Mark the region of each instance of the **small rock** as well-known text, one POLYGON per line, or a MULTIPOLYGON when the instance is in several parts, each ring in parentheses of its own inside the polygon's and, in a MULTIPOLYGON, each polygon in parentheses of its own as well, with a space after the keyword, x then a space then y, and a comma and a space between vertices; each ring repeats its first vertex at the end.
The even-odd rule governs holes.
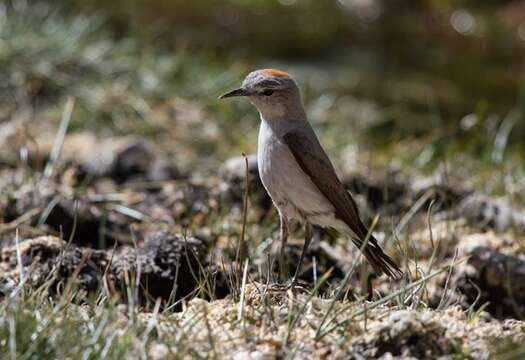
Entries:
POLYGON ((388 353, 395 356, 423 358, 428 358, 452 354, 457 346, 455 342, 445 336, 446 329, 436 322, 426 314, 405 310, 401 310, 395 312, 390 315, 388 320, 376 333, 374 343, 375 352, 372 356, 383 356, 388 353))
POLYGON ((150 166, 153 162, 155 157, 151 147, 145 142, 140 140, 128 143, 114 154, 114 158, 107 172, 114 179, 118 182, 123 182, 131 178, 131 179, 138 176, 143 176, 147 174, 150 166))
POLYGON ((180 172, 173 163, 159 156, 153 146, 143 140, 133 140, 126 143, 119 149, 115 152, 113 161, 103 175, 108 175, 120 183, 138 178, 151 181, 161 181, 181 178, 182 176, 180 172))
POLYGON ((495 199, 484 196, 476 195, 472 195, 465 198, 459 205, 459 215, 465 217, 469 223, 483 229, 494 229, 498 231, 505 231, 513 228, 525 233, 525 211, 512 207, 505 199, 495 199))
MULTIPOLYGON (((246 160, 244 156, 230 158, 219 168, 219 175, 226 185, 224 192, 229 199, 241 207, 244 199, 246 178, 246 160)), ((255 154, 247 155, 248 163, 249 191, 251 202, 265 210, 271 206, 271 201, 262 184, 259 174, 257 164, 257 157, 255 154)))
POLYGON ((18 183, 10 185, 11 189, 0 197, 0 213, 3 217, 0 221, 10 222, 33 211, 35 222, 42 218, 43 224, 63 235, 63 239, 69 239, 73 233, 73 241, 78 245, 100 248, 115 243, 112 234, 121 233, 129 233, 129 226, 130 220, 123 215, 114 212, 109 214, 95 204, 91 202, 84 196, 75 196, 73 189, 51 179, 44 181, 35 181, 31 179, 25 179, 18 183), (105 243, 100 240, 104 239, 105 243))
POLYGON ((149 353, 149 357, 154 360, 161 360, 165 359, 170 355, 170 351, 167 345, 160 343, 155 342, 150 346, 149 353))
POLYGON ((492 230, 485 232, 466 234, 459 237, 458 248, 458 253, 461 255, 471 254, 476 248, 481 247, 491 248, 491 250, 499 252, 506 255, 514 255, 519 256, 521 249, 520 243, 518 239, 516 239, 515 235, 509 232, 507 233, 497 233, 492 230))
POLYGON ((470 303, 477 301, 477 305, 480 306, 489 301, 488 310, 493 316, 500 317, 508 317, 523 318, 525 315, 525 261, 513 256, 503 254, 486 247, 476 247, 470 254, 466 269, 460 276, 458 283, 458 287, 462 293, 466 295, 470 303))
MULTIPOLYGON (((15 288, 20 278, 24 276, 29 276, 28 286, 37 287, 52 279, 52 284, 49 289, 52 293, 59 292, 69 281, 72 275, 76 274, 75 284, 80 288, 89 291, 95 291, 100 288, 103 276, 107 276, 107 281, 128 285, 130 276, 140 269, 140 288, 148 292, 148 296, 143 296, 142 299, 159 297, 165 300, 171 297, 175 300, 190 293, 199 285, 198 280, 202 275, 202 269, 206 267, 207 250, 203 240, 164 232, 158 232, 146 240, 143 246, 138 248, 124 247, 115 254, 110 250, 94 250, 87 248, 78 247, 73 244, 67 245, 65 241, 53 236, 47 236, 21 241, 18 248, 22 262, 22 275, 19 271, 17 247, 13 245, 2 248, 0 252, 0 295, 6 295, 15 288)), ((117 291, 122 291, 122 296, 126 296, 126 286, 112 286, 117 291)))
POLYGON ((246 351, 241 351, 236 353, 233 357, 234 360, 264 360, 275 359, 275 356, 271 354, 267 354, 261 351, 256 350, 254 351, 250 351, 244 350, 246 351))
MULTIPOLYGON (((232 158, 228 159, 219 169, 219 176, 225 180, 238 182, 239 181, 244 181, 246 174, 246 160, 244 156, 239 156, 232 158)), ((259 179, 258 167, 257 162, 257 158, 256 154, 251 154, 246 156, 248 163, 248 171, 250 176, 259 179)))
POLYGON ((148 180, 153 181, 164 181, 174 179, 179 179, 183 177, 177 167, 170 161, 166 159, 162 158, 156 158, 150 165, 148 169, 147 176, 148 180))
POLYGON ((198 280, 206 266, 206 257, 207 253, 206 244, 201 240, 197 238, 170 233, 165 231, 161 231, 148 238, 142 247, 138 248, 138 254, 135 249, 128 247, 124 248, 114 260, 112 266, 112 271, 120 282, 124 282, 127 275, 136 273, 140 265, 141 284, 151 297, 155 298, 159 297, 166 300, 175 294, 177 299, 187 295, 198 286, 198 280))
MULTIPOLYGON (((182 178, 182 174, 172 162, 161 156, 157 148, 151 143, 144 140, 131 137, 116 137, 101 139, 90 133, 79 133, 69 134, 65 139, 58 167, 62 164, 76 164, 87 174, 93 177, 109 177, 120 183, 132 180, 166 180, 182 178)), ((49 153, 53 139, 44 139, 40 147, 42 153, 49 153)))
POLYGON ((374 210, 381 208, 385 213, 396 213, 401 208, 407 207, 404 203, 407 199, 407 185, 394 174, 388 174, 376 173, 372 174, 354 173, 350 176, 346 176, 343 180, 344 186, 354 194, 360 194, 365 197, 370 207, 374 210))
POLYGON ((19 268, 18 261, 17 246, 8 246, 1 249, 0 256, 0 268, 3 272, 0 276, 0 283, 18 283, 20 278, 27 276, 29 286, 38 287, 51 280, 49 290, 53 293, 67 284, 70 277, 76 273, 75 283, 80 287, 86 290, 91 291, 98 289, 102 275, 109 259, 107 252, 83 248, 79 248, 73 245, 68 247, 65 241, 53 236, 43 236, 37 238, 21 241, 18 247, 22 263, 22 275, 19 268))

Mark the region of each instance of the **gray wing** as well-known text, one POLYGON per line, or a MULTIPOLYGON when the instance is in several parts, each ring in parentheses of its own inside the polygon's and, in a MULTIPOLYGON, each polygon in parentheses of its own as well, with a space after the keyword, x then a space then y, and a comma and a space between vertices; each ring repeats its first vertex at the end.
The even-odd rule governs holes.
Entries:
MULTIPOLYGON (((305 133, 299 130, 295 130, 287 133, 282 138, 291 151, 301 168, 310 178, 320 191, 332 204, 336 210, 336 216, 343 221, 357 235, 358 239, 352 239, 357 247, 361 247, 365 239, 368 232, 366 227, 360 219, 358 209, 353 199, 338 178, 333 166, 314 133, 305 133)), ((364 251, 364 255, 378 273, 384 272, 390 276, 396 278, 400 276, 401 272, 395 263, 382 251, 374 237, 370 236, 368 243, 364 251)))

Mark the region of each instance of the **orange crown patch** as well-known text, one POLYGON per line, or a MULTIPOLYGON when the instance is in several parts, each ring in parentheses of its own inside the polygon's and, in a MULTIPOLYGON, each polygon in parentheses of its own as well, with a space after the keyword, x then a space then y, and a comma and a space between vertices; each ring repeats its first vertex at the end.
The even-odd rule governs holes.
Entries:
POLYGON ((289 74, 283 71, 275 69, 266 69, 262 71, 264 72, 263 73, 268 76, 279 77, 291 77, 289 74))

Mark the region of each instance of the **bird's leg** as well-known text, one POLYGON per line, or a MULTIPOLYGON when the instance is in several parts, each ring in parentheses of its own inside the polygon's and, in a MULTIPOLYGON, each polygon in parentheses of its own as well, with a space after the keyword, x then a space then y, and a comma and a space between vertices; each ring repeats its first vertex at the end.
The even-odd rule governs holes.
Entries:
POLYGON ((288 220, 285 215, 284 215, 280 213, 280 239, 281 243, 279 263, 279 275, 282 280, 285 276, 286 276, 284 271, 285 267, 285 249, 287 241, 288 235, 288 220))
POLYGON ((310 244, 313 235, 311 223, 305 222, 305 238, 299 261, 296 268, 295 273, 292 279, 291 285, 292 291, 297 281, 305 254, 310 244))

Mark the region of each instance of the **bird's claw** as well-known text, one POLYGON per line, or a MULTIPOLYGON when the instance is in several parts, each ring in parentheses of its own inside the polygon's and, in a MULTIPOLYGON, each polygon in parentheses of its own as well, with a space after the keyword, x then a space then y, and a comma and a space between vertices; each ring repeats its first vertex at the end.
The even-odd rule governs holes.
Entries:
POLYGON ((283 291, 287 291, 291 290, 293 291, 297 289, 305 289, 305 283, 301 283, 298 278, 294 277, 284 282, 276 284, 277 287, 283 291))

